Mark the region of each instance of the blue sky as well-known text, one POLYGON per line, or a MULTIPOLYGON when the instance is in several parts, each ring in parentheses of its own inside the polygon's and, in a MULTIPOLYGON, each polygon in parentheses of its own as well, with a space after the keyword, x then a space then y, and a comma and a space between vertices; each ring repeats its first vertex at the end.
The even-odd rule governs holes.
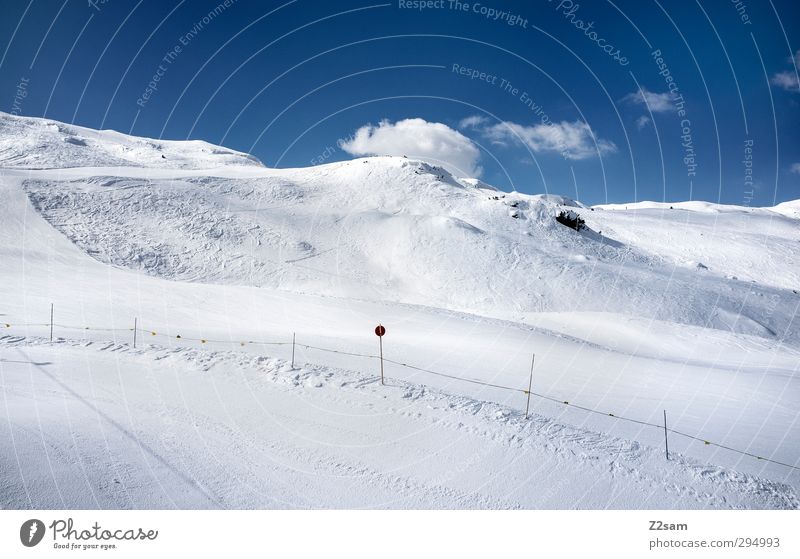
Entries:
POLYGON ((564 194, 588 203, 698 199, 756 206, 800 198, 800 94, 797 83, 800 7, 795 1, 556 1, 392 3, 347 0, 336 2, 164 1, 4 1, 0 33, 0 110, 153 137, 176 139, 199 138, 253 153, 269 166, 305 166, 373 153, 405 154, 437 161, 460 174, 474 174, 503 189, 564 194))

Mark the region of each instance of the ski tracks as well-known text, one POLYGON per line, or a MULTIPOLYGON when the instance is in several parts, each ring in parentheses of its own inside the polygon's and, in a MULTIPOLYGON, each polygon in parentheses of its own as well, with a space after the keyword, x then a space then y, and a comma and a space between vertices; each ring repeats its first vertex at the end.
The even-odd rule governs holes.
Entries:
MULTIPOLYGON (((182 473, 180 477, 198 484, 218 506, 236 508, 464 508, 497 509, 546 507, 561 508, 798 508, 800 504, 793 487, 716 466, 701 464, 677 454, 667 463, 660 451, 631 441, 566 425, 538 414, 526 421, 520 412, 499 405, 390 379, 382 387, 375 377, 352 371, 309 365, 294 370, 283 360, 234 352, 147 346, 134 350, 124 344, 68 341, 52 344, 41 338, 0 337, 0 348, 22 346, 36 349, 80 352, 88 362, 100 355, 114 352, 119 360, 136 361, 153 398, 135 400, 130 393, 125 400, 133 431, 182 473)), ((139 491, 131 498, 125 491, 143 480, 123 459, 112 466, 125 479, 100 479, 96 485, 106 506, 152 506, 139 491)), ((173 489, 166 495, 180 508, 197 504, 173 489)), ((108 392, 103 392, 103 413, 110 413, 108 392)), ((68 460, 69 456, 54 453, 54 460, 68 460)))

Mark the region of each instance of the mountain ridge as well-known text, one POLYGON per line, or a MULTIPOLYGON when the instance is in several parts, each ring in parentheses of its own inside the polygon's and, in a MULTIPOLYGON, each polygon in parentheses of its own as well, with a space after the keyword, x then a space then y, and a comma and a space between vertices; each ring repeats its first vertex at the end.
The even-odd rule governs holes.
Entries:
MULTIPOLYGON (((128 150, 131 165, 43 169, 6 168, 4 175, 16 177, 37 212, 88 255, 106 264, 172 280, 262 287, 341 297, 412 303, 525 322, 541 312, 607 312, 732 331, 751 335, 800 341, 800 335, 791 326, 800 273, 790 262, 800 240, 792 203, 776 208, 747 208, 692 202, 672 204, 646 203, 590 207, 559 195, 503 192, 476 179, 458 179, 440 167, 404 157, 372 157, 297 169, 269 169, 237 152, 215 154, 205 143, 180 142, 163 147, 181 168, 168 168, 159 155, 155 167, 147 167, 154 154, 128 150), (587 224, 578 232, 559 224, 554 217, 563 210, 577 211, 587 224), (204 169, 211 159, 218 167, 204 169)), ((49 141, 21 161, 52 158, 58 163, 69 160, 74 149, 84 152, 84 162, 99 163, 110 151, 106 133, 82 129, 81 136, 94 140, 81 146, 53 139, 60 134, 72 138, 76 132, 67 125, 36 119, 25 125, 48 129, 49 141), (53 145, 66 149, 66 154, 53 153, 53 145)), ((14 135, 29 129, 0 125, 0 161, 20 162, 7 148, 40 141, 14 135)), ((148 140, 125 136, 125 143, 137 145, 148 140)))

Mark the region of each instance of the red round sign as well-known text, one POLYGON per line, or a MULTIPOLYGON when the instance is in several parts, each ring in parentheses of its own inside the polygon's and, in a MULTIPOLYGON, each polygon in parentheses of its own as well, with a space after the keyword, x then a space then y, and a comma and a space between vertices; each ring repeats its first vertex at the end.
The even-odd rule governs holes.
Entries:
POLYGON ((381 337, 385 334, 386 330, 382 325, 378 325, 375 329, 375 334, 380 337, 381 337))

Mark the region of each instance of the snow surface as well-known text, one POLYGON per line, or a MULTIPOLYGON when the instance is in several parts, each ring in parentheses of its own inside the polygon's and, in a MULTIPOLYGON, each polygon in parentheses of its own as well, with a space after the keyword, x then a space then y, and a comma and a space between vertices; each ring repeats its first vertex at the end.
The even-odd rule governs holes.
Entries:
POLYGON ((158 140, 136 137, 109 130, 100 131, 40 118, 18 117, 0 111, 0 167, 29 168, 33 169, 96 166, 126 166, 180 169, 206 169, 224 166, 263 166, 258 159, 250 155, 197 140, 187 141, 158 140))
POLYGON ((756 209, 694 203, 591 208, 559 196, 504 193, 477 180, 456 178, 440 168, 406 158, 370 158, 303 169, 267 169, 248 156, 202 143, 156 141, 0 114, 0 321, 11 325, 0 340, 0 373, 6 422, 0 421, 0 484, 9 489, 0 505, 7 507, 146 507, 797 508, 798 471, 697 442, 671 436, 672 461, 663 460, 663 431, 532 398, 533 417, 524 420, 525 395, 387 364, 388 387, 380 387, 375 359, 297 347, 296 370, 290 368, 292 331, 302 344, 375 356, 374 324, 386 324, 385 354, 390 359, 439 372, 521 389, 527 386, 531 354, 536 353, 534 391, 580 405, 657 424, 667 409, 672 428, 774 460, 799 465, 800 333, 797 328, 800 237, 796 202, 756 209), (579 233, 557 224, 552 217, 568 206, 585 218, 588 230, 579 233), (50 302, 55 303, 55 342, 48 342, 50 302), (133 316, 140 321, 139 348, 131 348, 133 316), (59 138, 77 136, 87 140, 83 146, 59 138), (284 343, 239 345, 250 340, 284 343))
POLYGON ((46 342, 5 338, 2 343, 3 354, 14 364, 4 363, 4 383, 21 377, 8 409, 17 455, 3 453, 2 463, 6 478, 4 506, 15 508, 147 508, 287 507, 318 508, 400 507, 405 508, 669 508, 797 508, 798 498, 788 486, 681 457, 666 463, 660 449, 566 425, 537 414, 528 420, 502 406, 394 380, 381 387, 376 377, 317 365, 294 369, 284 360, 227 352, 151 347, 136 350, 119 343, 46 342), (15 478, 17 464, 46 466, 44 475, 15 478))

